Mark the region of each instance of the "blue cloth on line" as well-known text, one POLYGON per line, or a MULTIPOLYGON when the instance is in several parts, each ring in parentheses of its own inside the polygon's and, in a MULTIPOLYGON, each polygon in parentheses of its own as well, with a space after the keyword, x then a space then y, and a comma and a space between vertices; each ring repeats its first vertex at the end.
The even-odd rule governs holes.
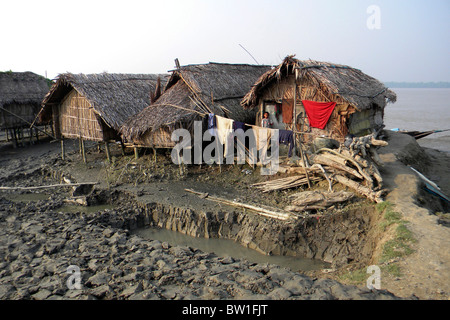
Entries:
POLYGON ((233 124, 233 129, 234 131, 238 129, 243 129, 241 130, 245 131, 245 123, 237 121, 234 121, 233 124))
POLYGON ((214 114, 212 113, 211 112, 208 116, 208 129, 211 135, 212 136, 216 136, 216 119, 214 114))
POLYGON ((290 157, 292 156, 292 152, 294 145, 294 138, 293 131, 287 130, 281 130, 280 128, 279 133, 279 143, 286 144, 284 145, 289 145, 289 149, 288 156, 290 157))

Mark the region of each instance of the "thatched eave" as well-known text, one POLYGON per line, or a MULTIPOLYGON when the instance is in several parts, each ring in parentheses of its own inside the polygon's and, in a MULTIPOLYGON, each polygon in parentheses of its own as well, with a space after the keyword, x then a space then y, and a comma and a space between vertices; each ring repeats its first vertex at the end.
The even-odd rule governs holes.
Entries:
POLYGON ((158 83, 158 77, 164 83, 167 79, 167 75, 151 74, 110 74, 106 73, 98 74, 78 74, 66 73, 58 75, 58 79, 42 102, 43 108, 43 114, 50 111, 49 106, 60 102, 71 90, 75 90, 87 99, 93 108, 95 113, 99 115, 108 126, 118 130, 125 120, 142 110, 151 103, 151 94, 156 90, 158 83))
POLYGON ((41 76, 31 72, 0 72, 0 106, 8 104, 33 104, 40 105, 42 100, 49 90, 49 80, 41 76))
POLYGON ((289 75, 294 75, 298 84, 307 83, 321 89, 331 100, 340 98, 346 101, 358 110, 362 110, 370 108, 375 104, 383 106, 388 102, 396 102, 396 97, 395 93, 384 86, 381 82, 357 69, 344 65, 330 63, 311 60, 303 61, 294 58, 294 54, 285 58, 281 64, 263 74, 255 83, 251 89, 241 101, 241 105, 246 109, 251 109, 256 107, 260 103, 260 98, 266 87, 276 82, 289 75))
POLYGON ((159 99, 140 113, 130 118, 121 128, 121 132, 126 140, 132 140, 151 131, 155 131, 162 127, 174 128, 178 126, 189 127, 194 120, 202 118, 210 112, 219 115, 226 116, 239 121, 244 121, 254 118, 254 112, 245 110, 240 105, 240 101, 260 75, 270 69, 270 66, 261 66, 242 64, 211 63, 205 64, 186 65, 173 70, 163 93, 159 99))

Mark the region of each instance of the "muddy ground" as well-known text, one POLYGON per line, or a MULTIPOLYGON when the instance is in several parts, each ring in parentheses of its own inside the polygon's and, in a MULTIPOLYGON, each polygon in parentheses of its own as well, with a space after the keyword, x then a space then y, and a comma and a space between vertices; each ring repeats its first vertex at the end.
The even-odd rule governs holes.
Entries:
MULTIPOLYGON (((364 282, 356 288, 344 283, 343 273, 375 263, 376 254, 390 235, 376 229, 382 216, 369 201, 358 197, 347 204, 319 213, 323 219, 312 218, 303 222, 287 226, 235 208, 215 203, 186 192, 187 188, 246 203, 282 208, 288 203, 288 196, 299 189, 264 194, 252 188, 252 183, 275 178, 262 176, 247 165, 221 166, 189 166, 182 168, 171 163, 169 153, 158 152, 155 162, 152 150, 141 150, 140 159, 134 159, 134 153, 130 150, 123 156, 119 146, 112 146, 112 162, 108 163, 103 149, 88 143, 87 164, 82 163, 77 140, 66 143, 65 161, 61 159, 59 143, 45 142, 17 149, 4 144, 0 157, 0 180, 2 186, 31 186, 58 183, 68 179, 73 182, 98 182, 88 201, 114 203, 119 209, 111 212, 65 214, 60 225, 54 222, 56 230, 66 231, 65 238, 45 244, 45 237, 39 237, 39 224, 59 221, 58 209, 70 196, 70 188, 53 189, 50 199, 32 204, 11 201, 13 194, 29 192, 2 191, 2 228, 17 228, 21 239, 11 239, 3 229, 2 243, 10 253, 3 256, 2 269, 4 298, 147 298, 162 299, 270 297, 277 299, 363 299, 394 298, 386 290, 399 297, 429 299, 449 299, 449 259, 448 255, 449 229, 446 225, 445 205, 421 191, 420 182, 406 165, 412 165, 439 184, 445 193, 450 194, 450 172, 448 155, 434 150, 424 150, 408 137, 400 134, 392 134, 388 136, 389 146, 379 151, 386 165, 380 170, 390 191, 387 198, 404 217, 417 240, 414 244, 414 253, 390 262, 400 266, 402 273, 398 275, 383 274, 382 291, 368 292, 364 282), (287 272, 283 279, 268 277, 269 266, 257 266, 230 258, 224 261, 217 257, 206 255, 192 248, 182 250, 165 244, 143 242, 142 247, 136 246, 137 238, 128 234, 129 229, 145 225, 152 225, 173 229, 196 236, 219 236, 233 238, 244 245, 266 253, 301 255, 328 260, 333 266, 329 269, 306 273, 287 272), (74 240, 64 224, 65 219, 81 218, 98 236, 96 241, 104 242, 96 254, 82 246, 81 254, 86 258, 82 263, 75 254, 65 260, 58 256, 60 266, 65 265, 72 259, 86 266, 83 278, 88 287, 84 293, 63 290, 55 285, 56 272, 42 268, 42 258, 47 257, 52 270, 59 266, 51 256, 65 250, 74 240), (217 285, 217 291, 205 290, 204 285, 211 287, 211 278, 215 273, 192 271, 206 262, 227 273, 228 286, 217 285), (148 268, 149 261, 134 265, 124 260, 118 261, 116 255, 122 250, 132 257, 138 249, 141 261, 153 253, 153 267, 148 268), (115 272, 123 277, 125 268, 132 269, 136 277, 128 282, 109 279, 115 272), (20 243, 33 242, 36 238, 40 239, 33 249, 26 247, 24 257, 19 254, 20 243), (19 286, 29 277, 40 283, 51 282, 54 286, 38 285, 19 286), (27 270, 26 263, 41 266, 38 276, 27 270), (178 269, 190 262, 190 276, 181 274, 178 269), (35 212, 46 218, 39 222, 32 218, 35 212), (29 228, 34 232, 34 239, 25 237, 29 228), (108 243, 116 244, 115 252, 109 252, 108 243), (293 288, 301 281, 306 281, 307 285, 293 288), (172 250, 184 257, 175 259, 172 250), (288 233, 292 235, 292 242, 283 235, 288 233), (190 279, 189 285, 183 286, 186 277, 190 279), (46 271, 53 280, 45 279, 46 271), (317 239, 324 238, 323 245, 317 239), (251 276, 245 272, 255 272, 251 276)), ((326 189, 325 183, 318 183, 313 188, 326 189)), ((77 234, 74 239, 82 239, 87 235, 77 234)))

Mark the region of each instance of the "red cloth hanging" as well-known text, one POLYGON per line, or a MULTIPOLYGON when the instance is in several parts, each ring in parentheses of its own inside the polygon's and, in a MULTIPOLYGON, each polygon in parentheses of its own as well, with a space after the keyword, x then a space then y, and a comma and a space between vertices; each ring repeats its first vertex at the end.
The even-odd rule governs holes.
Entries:
POLYGON ((302 102, 309 120, 310 126, 315 127, 320 129, 324 129, 336 105, 336 102, 319 102, 304 100, 302 102))

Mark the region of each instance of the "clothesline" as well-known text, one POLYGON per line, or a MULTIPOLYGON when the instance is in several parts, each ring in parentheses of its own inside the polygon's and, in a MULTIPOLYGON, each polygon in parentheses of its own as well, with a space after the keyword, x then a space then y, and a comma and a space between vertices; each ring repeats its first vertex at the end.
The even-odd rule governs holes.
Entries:
POLYGON ((228 139, 231 132, 240 128, 244 130, 245 126, 252 128, 255 135, 255 140, 258 151, 267 147, 267 145, 273 134, 272 130, 274 131, 278 131, 278 142, 289 146, 289 151, 288 156, 291 157, 294 146, 294 132, 291 130, 269 128, 252 125, 215 115, 211 113, 208 119, 208 129, 212 135, 217 137, 220 143, 225 145, 225 155, 228 155, 228 139), (265 140, 259 136, 260 130, 267 130, 266 133, 265 140))

